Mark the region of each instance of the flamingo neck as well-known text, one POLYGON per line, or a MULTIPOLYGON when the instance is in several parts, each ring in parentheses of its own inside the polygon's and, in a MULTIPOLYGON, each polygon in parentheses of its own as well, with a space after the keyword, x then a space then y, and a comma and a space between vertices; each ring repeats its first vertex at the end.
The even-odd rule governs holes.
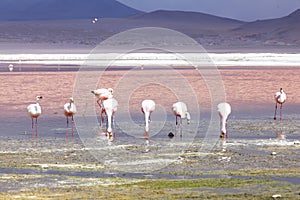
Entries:
POLYGON ((189 125, 191 118, 190 113, 188 112, 185 113, 187 118, 187 122, 189 125))
POLYGON ((145 123, 146 123, 145 127, 145 131, 148 132, 149 132, 149 124, 150 118, 149 120, 150 116, 150 112, 146 111, 148 112, 145 112, 145 123))
POLYGON ((108 125, 107 132, 110 133, 112 132, 112 114, 108 113, 107 115, 108 125))
POLYGON ((226 120, 227 118, 226 117, 222 117, 221 122, 221 133, 222 131, 225 135, 227 131, 226 128, 226 120))

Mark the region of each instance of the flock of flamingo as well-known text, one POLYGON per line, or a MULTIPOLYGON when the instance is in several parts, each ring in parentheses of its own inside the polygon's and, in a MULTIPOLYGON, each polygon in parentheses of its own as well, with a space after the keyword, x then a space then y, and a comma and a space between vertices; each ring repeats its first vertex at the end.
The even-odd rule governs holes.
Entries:
MULTIPOLYGON (((90 91, 97 98, 97 102, 100 108, 100 125, 102 125, 104 121, 103 113, 107 116, 106 127, 106 133, 109 138, 116 137, 112 133, 112 127, 114 123, 114 114, 117 110, 118 104, 117 100, 113 96, 113 88, 103 88, 99 89, 90 91)), ((218 104, 217 108, 220 118, 220 138, 228 137, 227 127, 226 127, 228 118, 231 112, 231 107, 229 103, 226 102, 218 104)), ((27 107, 28 113, 31 118, 32 122, 32 136, 38 136, 38 117, 41 115, 42 111, 39 101, 44 97, 37 95, 35 104, 31 104, 27 107), (35 128, 36 130, 34 135, 34 118, 35 120, 35 128)), ((186 104, 183 102, 178 102, 173 104, 172 109, 173 113, 176 117, 176 126, 178 126, 178 116, 180 119, 179 125, 180 133, 181 138, 182 136, 182 119, 187 119, 187 123, 190 124, 191 117, 188 111, 186 104)), ((144 114, 145 118, 145 129, 144 136, 149 137, 149 128, 151 120, 151 113, 155 111, 155 101, 146 99, 142 101, 141 110, 144 114)), ((64 114, 67 120, 67 130, 68 132, 69 121, 69 117, 71 117, 72 127, 72 135, 74 135, 74 118, 73 118, 77 111, 73 98, 70 98, 68 103, 64 104, 64 114)), ((274 96, 275 102, 276 102, 275 107, 274 120, 276 120, 278 103, 280 106, 280 120, 282 120, 282 106, 288 97, 281 87, 280 91, 276 92, 274 96)))

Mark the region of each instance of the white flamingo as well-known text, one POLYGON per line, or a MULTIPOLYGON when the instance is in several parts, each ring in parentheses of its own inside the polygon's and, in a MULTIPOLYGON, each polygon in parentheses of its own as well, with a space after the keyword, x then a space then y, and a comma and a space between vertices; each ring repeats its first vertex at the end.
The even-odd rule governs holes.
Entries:
POLYGON ((113 89, 111 88, 105 89, 107 88, 100 88, 102 89, 92 90, 91 93, 93 93, 98 100, 97 101, 98 104, 100 108, 101 125, 102 125, 104 121, 103 114, 105 112, 103 106, 103 101, 108 99, 113 98, 113 89))
POLYGON ((155 109, 155 102, 152 100, 145 100, 142 102, 142 106, 141 109, 145 116, 145 129, 144 136, 148 137, 149 136, 148 131, 149 133, 149 124, 151 120, 150 118, 151 114, 155 109))
MULTIPOLYGON (((112 123, 114 126, 114 115, 117 110, 118 104, 117 100, 113 98, 108 98, 110 99, 107 99, 102 102, 103 106, 103 109, 107 117, 107 133, 110 139, 112 136, 112 123)), ((115 135, 114 136, 115 138, 115 135)))
POLYGON ((38 118, 41 114, 42 113, 41 106, 39 104, 39 100, 43 98, 42 96, 37 96, 36 98, 36 102, 35 104, 31 104, 28 106, 27 107, 28 113, 32 120, 32 136, 34 136, 34 119, 35 117, 36 131, 36 136, 38 136, 38 118))
MULTIPOLYGON (((186 104, 182 102, 176 102, 178 103, 174 103, 172 107, 173 113, 176 116, 176 128, 178 124, 178 120, 177 118, 180 117, 180 125, 179 123, 180 129, 180 137, 182 137, 182 119, 187 119, 187 124, 190 124, 191 117, 190 116, 189 112, 188 112, 186 104)), ((175 132, 176 134, 176 131, 175 132)))
POLYGON ((280 91, 275 93, 274 98, 276 103, 275 107, 274 120, 276 120, 277 104, 280 104, 280 120, 282 120, 282 106, 285 101, 286 101, 287 97, 286 93, 284 92, 282 88, 280 88, 280 91))
POLYGON ((68 135, 68 131, 69 117, 71 117, 72 123, 72 136, 74 136, 74 117, 73 117, 77 111, 76 106, 74 102, 74 99, 71 97, 68 102, 64 105, 64 115, 66 116, 67 120, 67 124, 66 135, 68 135))
POLYGON ((13 64, 9 64, 8 67, 8 68, 11 73, 14 69, 14 65, 13 64))
POLYGON ((221 128, 220 133, 221 131, 220 137, 223 139, 225 134, 227 139, 228 137, 228 133, 226 128, 227 126, 228 115, 229 116, 231 112, 231 108, 230 104, 226 103, 220 103, 219 105, 218 103, 217 109, 218 107, 218 111, 220 118, 220 126, 221 128))

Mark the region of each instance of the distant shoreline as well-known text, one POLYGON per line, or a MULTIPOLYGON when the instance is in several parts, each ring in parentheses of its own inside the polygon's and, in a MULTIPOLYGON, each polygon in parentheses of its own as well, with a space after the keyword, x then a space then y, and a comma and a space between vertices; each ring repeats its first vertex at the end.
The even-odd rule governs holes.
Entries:
MULTIPOLYGON (((10 54, 27 53, 25 54, 34 53, 39 54, 54 53, 61 54, 80 53, 78 54, 86 53, 86 54, 90 53, 93 49, 97 47, 97 45, 85 45, 66 43, 68 44, 58 43, 32 43, 4 42, 0 42, 0 54, 10 54)), ((291 46, 283 45, 254 45, 252 46, 240 44, 241 45, 235 45, 229 46, 231 45, 216 46, 218 45, 212 46, 202 46, 206 52, 211 53, 300 53, 300 48, 296 45, 289 45, 291 46)), ((202 45, 200 42, 199 45, 202 45)))

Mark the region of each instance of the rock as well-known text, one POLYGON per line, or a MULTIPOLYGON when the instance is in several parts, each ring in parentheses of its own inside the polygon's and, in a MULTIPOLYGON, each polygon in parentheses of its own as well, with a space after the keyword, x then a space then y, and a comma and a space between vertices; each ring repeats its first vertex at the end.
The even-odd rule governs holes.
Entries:
POLYGON ((276 194, 272 195, 273 200, 274 199, 283 197, 279 194, 276 194))
POLYGON ((175 135, 171 132, 169 132, 168 136, 169 138, 173 138, 175 135))

